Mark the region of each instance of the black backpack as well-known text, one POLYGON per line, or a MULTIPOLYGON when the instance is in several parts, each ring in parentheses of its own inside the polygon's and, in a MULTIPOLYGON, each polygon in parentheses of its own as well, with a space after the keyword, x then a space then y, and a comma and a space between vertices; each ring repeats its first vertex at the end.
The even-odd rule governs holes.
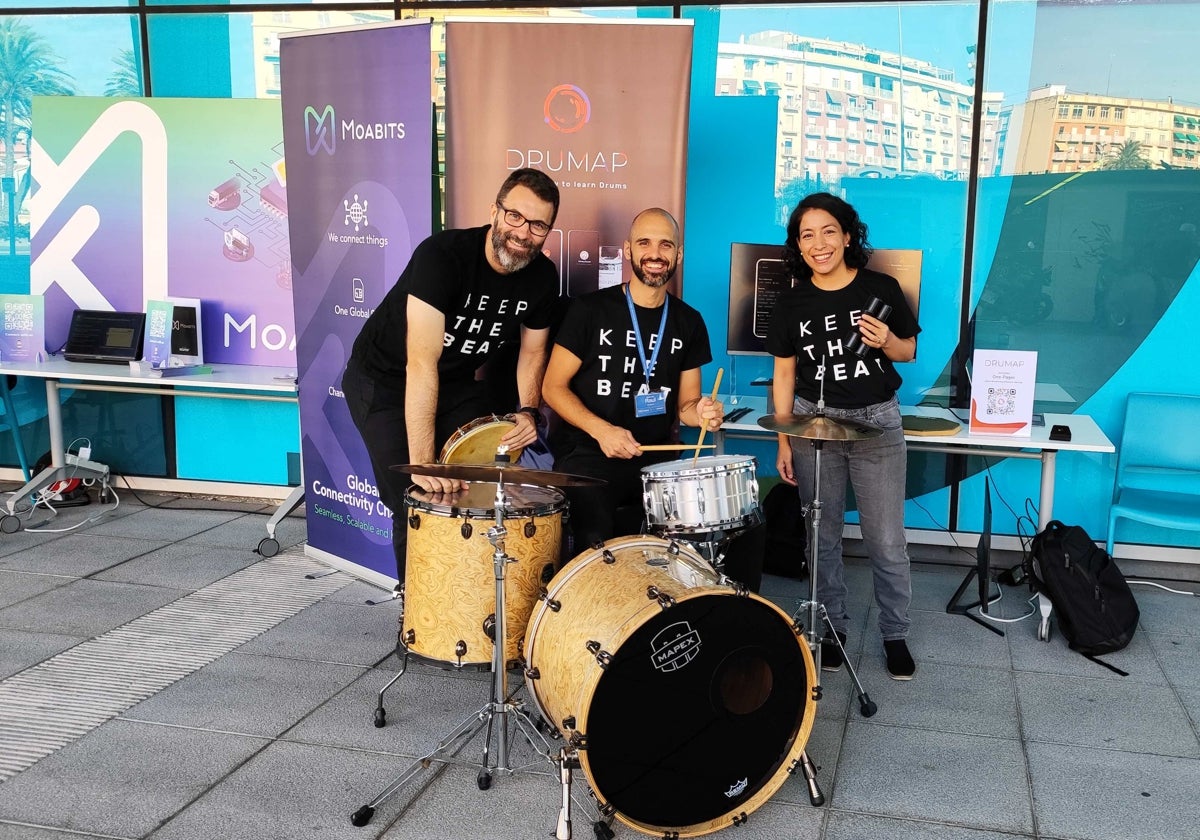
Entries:
POLYGON ((781 482, 770 489, 762 501, 761 505, 766 531, 763 571, 770 574, 803 580, 807 575, 806 530, 802 507, 796 487, 781 482))
POLYGON ((1112 558, 1079 526, 1067 526, 1055 519, 1033 538, 1031 549, 1033 587, 1050 598, 1062 632, 1072 649, 1090 657, 1121 650, 1131 641, 1139 621, 1139 609, 1127 582, 1112 558))

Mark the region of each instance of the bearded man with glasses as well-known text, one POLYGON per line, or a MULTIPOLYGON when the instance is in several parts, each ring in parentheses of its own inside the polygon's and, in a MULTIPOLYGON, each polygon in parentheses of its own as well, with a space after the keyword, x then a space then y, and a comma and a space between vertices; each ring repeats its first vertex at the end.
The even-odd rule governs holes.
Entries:
POLYGON ((557 269, 541 250, 558 212, 560 196, 556 183, 539 170, 525 168, 512 172, 498 190, 488 226, 440 231, 419 244, 398 281, 366 321, 356 340, 341 383, 348 409, 369 453, 381 499, 393 513, 393 541, 400 589, 405 578, 406 555, 405 492, 412 482, 430 493, 451 493, 466 488, 462 480, 399 473, 389 468, 397 464, 432 463, 447 440, 460 426, 485 415, 513 412, 515 427, 499 440, 510 448, 527 446, 535 441, 550 329, 559 311, 557 269), (479 369, 505 347, 519 346, 516 365, 516 405, 496 405, 498 389, 486 387, 479 369))

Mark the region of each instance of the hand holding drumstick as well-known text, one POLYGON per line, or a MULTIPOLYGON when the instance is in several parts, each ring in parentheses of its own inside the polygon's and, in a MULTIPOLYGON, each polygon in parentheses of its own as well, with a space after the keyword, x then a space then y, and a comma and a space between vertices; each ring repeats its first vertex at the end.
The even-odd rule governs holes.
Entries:
POLYGON ((723 419, 723 406, 716 399, 723 374, 723 368, 719 368, 714 383, 712 394, 708 399, 701 399, 696 408, 697 413, 701 420, 699 436, 695 448, 695 453, 693 457, 693 465, 698 459, 708 427, 716 420, 714 428, 719 428, 723 419))

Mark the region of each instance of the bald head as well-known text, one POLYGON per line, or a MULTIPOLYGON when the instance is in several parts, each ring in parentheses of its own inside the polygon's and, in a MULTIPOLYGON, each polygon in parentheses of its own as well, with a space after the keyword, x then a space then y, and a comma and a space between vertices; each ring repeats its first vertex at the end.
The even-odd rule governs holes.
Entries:
POLYGON ((631 242, 636 240, 635 232, 641 227, 649 226, 660 227, 665 224, 671 228, 671 239, 678 244, 679 230, 677 222, 669 212, 661 208, 647 208, 636 215, 631 225, 629 238, 631 242))
POLYGON ((632 222, 628 239, 624 245, 625 257, 630 261, 633 273, 642 283, 653 288, 665 286, 674 275, 682 256, 679 240, 679 227, 673 216, 662 208, 650 208, 639 213, 632 222))

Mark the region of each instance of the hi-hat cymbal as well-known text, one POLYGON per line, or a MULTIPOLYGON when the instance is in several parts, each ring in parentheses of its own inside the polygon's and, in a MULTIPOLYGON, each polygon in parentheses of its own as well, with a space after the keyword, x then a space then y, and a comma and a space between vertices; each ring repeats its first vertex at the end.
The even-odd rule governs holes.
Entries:
POLYGON ((855 421, 849 421, 821 414, 794 414, 790 415, 769 415, 759 418, 758 423, 763 428, 783 434, 808 439, 837 441, 869 439, 882 435, 882 429, 855 421))
POLYGON ((390 469, 408 474, 457 479, 467 481, 500 482, 558 487, 591 486, 605 484, 605 480, 579 475, 520 467, 508 464, 404 464, 392 465, 390 469))

